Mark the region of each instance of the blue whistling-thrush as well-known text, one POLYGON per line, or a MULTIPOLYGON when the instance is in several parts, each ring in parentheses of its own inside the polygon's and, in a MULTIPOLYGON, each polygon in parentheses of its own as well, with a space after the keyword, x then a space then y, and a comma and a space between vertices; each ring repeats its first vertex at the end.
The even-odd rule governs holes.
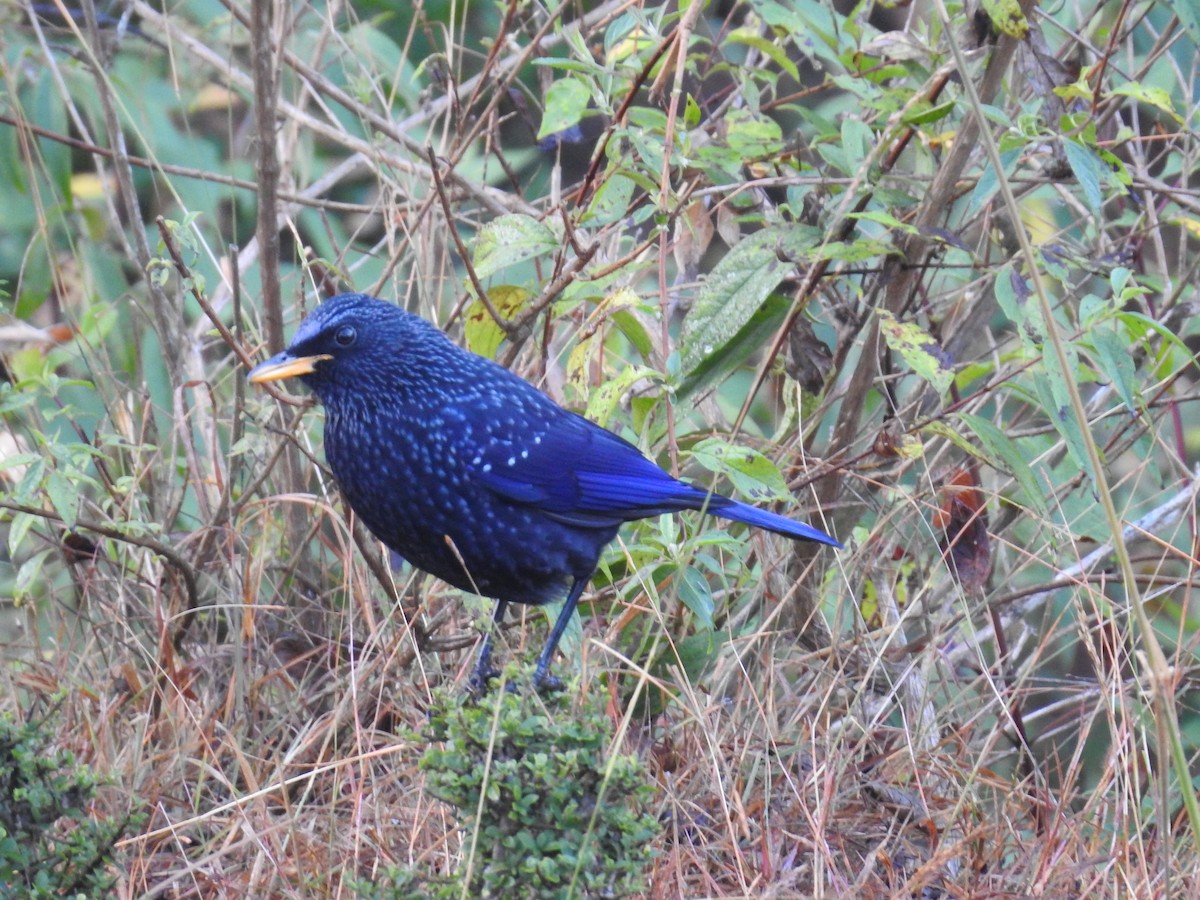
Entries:
MULTIPOLYGON (((490 360, 459 348, 431 324, 384 301, 360 294, 342 294, 321 304, 303 321, 287 349, 254 368, 247 377, 255 383, 298 377, 325 405, 324 452, 347 503, 377 538, 413 565, 458 588, 496 599, 495 622, 498 626, 508 603, 543 604, 567 597, 537 664, 534 681, 538 688, 554 682, 548 671, 554 651, 602 552, 623 522, 681 510, 699 510, 798 539, 840 547, 836 540, 817 529, 679 481, 648 460, 634 445, 555 403, 542 392, 490 360)), ((484 636, 472 681, 480 689, 490 677, 491 631, 484 636)))

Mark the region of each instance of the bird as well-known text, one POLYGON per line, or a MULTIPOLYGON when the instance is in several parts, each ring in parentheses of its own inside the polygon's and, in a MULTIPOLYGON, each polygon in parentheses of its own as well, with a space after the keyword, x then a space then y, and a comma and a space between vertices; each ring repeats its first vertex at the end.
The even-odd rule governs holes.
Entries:
POLYGON ((821 530, 674 478, 622 437, 557 404, 549 396, 494 361, 461 348, 437 327, 389 302, 364 294, 344 293, 320 303, 302 320, 287 348, 253 368, 246 377, 255 385, 297 377, 325 407, 324 454, 346 503, 377 539, 412 565, 461 590, 496 600, 492 626, 484 634, 469 685, 480 691, 497 675, 491 667, 492 637, 510 603, 540 605, 566 598, 536 663, 533 681, 538 691, 562 686, 549 672, 559 642, 604 550, 624 522, 693 509, 793 538, 839 548, 842 544, 821 530))

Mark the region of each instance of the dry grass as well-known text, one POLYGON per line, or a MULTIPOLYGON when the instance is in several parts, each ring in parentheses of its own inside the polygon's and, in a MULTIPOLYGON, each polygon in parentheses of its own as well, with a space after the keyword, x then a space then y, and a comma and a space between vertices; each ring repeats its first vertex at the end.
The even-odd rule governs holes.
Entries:
MULTIPOLYGON (((1041 245, 1076 254, 1054 296, 1088 418, 1126 532, 1115 538, 1097 507, 1098 492, 1029 380, 1042 363, 996 301, 1020 255, 1002 199, 966 202, 987 168, 963 117, 951 146, 871 110, 870 166, 843 178, 827 166, 794 172, 784 152, 723 185, 666 164, 659 197, 638 188, 630 213, 596 225, 574 200, 616 186, 611 170, 531 148, 545 86, 563 72, 528 68, 532 58, 569 53, 561 22, 579 25, 595 58, 621 69, 603 35, 624 13, 646 15, 643 70, 614 83, 613 108, 632 96, 684 130, 683 94, 672 94, 668 33, 716 43, 746 20, 659 19, 660 10, 611 1, 588 12, 478 7, 453 30, 423 12, 381 44, 365 9, 277 9, 278 72, 267 71, 246 9, 186 4, 170 15, 137 0, 129 5, 156 44, 72 32, 31 27, 21 11, 7 10, 4 127, 26 185, 8 231, 17 312, 40 327, 64 321, 78 340, 5 331, 0 351, 20 390, 5 395, 0 431, 5 535, 4 705, 32 716, 55 710, 60 741, 110 780, 95 810, 119 816, 140 805, 150 817, 120 845, 117 894, 130 897, 345 897, 392 866, 449 874, 465 852, 460 822, 424 790, 422 731, 434 691, 463 681, 486 607, 428 578, 390 573, 378 545, 352 526, 320 461, 319 414, 300 398, 267 396, 243 387, 244 364, 293 329, 302 309, 340 283, 398 300, 457 331, 470 295, 455 240, 512 211, 565 225, 564 249, 506 274, 528 290, 526 326, 499 355, 559 399, 581 407, 633 363, 668 372, 680 339, 653 315, 678 316, 714 259, 695 230, 740 228, 715 209, 768 219, 788 190, 811 191, 821 243, 839 240, 850 201, 879 187, 914 199, 889 209, 917 228, 894 239, 906 255, 807 259, 779 289, 802 316, 772 330, 740 376, 665 413, 653 380, 625 384, 623 401, 590 410, 627 429, 657 399, 643 434, 673 463, 695 433, 732 432, 756 365, 766 382, 735 442, 758 447, 784 470, 802 516, 835 530, 847 549, 813 555, 766 537, 709 545, 694 518, 678 536, 651 521, 625 532, 597 586, 581 646, 558 666, 608 698, 617 747, 647 760, 661 823, 648 897, 1181 897, 1196 889, 1200 855, 1171 750, 1195 768, 1195 417, 1189 228, 1195 233, 1195 139, 1156 106, 1104 100, 1088 113, 1134 180, 1127 196, 1110 189, 1098 218, 1076 178, 1030 164, 1007 179, 1041 245), (1084 295, 1106 293, 1115 251, 1146 291, 1111 303, 1160 327, 1127 348, 1138 406, 1129 412, 1094 359, 1084 295), (661 559, 715 558, 716 626, 729 636, 699 677, 684 675, 672 641, 703 632, 661 559), (952 390, 935 393, 879 335, 878 308, 933 334, 960 376, 952 390), (595 308, 620 285, 638 290, 654 347, 640 358, 595 308), (944 523, 965 491, 967 518, 983 510, 986 538, 946 565, 944 523), (282 248, 253 239, 255 195, 275 158, 282 248), (1023 455, 1033 487, 965 420, 965 412, 1004 431, 1023 455), (252 107, 256 77, 278 79, 277 106, 252 107), (609 341, 578 366, 569 354, 595 330, 609 341), (251 135, 263 116, 280 127, 268 154, 251 135), (1156 629, 1141 629, 1130 603, 1143 603, 1156 629), (668 701, 641 715, 648 689, 668 701)), ((1166 14, 1124 6, 1115 38, 1089 31, 1078 45, 1041 21, 1058 57, 1003 38, 975 73, 981 94, 1016 123, 1062 61, 1106 59, 1105 89, 1135 81, 1194 94, 1195 44, 1166 14)), ((727 112, 753 65, 722 72, 706 43, 691 43, 714 107, 727 112)), ((811 106, 835 118, 854 108, 843 88, 812 74, 811 106)), ((534 610, 500 642, 507 655, 535 652, 545 624, 534 610)), ((946 73, 932 65, 906 96, 942 100, 946 73)), ((785 101, 759 83, 760 102, 803 129, 785 101)), ((1061 14, 1086 25, 1103 11, 1074 5, 1061 14)), ((629 162, 636 150, 615 142, 610 157, 629 162)))

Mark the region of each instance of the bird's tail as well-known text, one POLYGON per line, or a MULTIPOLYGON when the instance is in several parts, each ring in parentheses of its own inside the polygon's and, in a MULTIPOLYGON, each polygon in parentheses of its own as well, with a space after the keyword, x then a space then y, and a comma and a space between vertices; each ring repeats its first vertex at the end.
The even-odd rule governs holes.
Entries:
POLYGON ((789 519, 777 514, 730 499, 714 496, 708 507, 708 512, 717 516, 761 528, 795 539, 812 541, 838 548, 843 547, 836 539, 809 525, 789 519), (729 505, 717 504, 717 500, 728 500, 729 505))

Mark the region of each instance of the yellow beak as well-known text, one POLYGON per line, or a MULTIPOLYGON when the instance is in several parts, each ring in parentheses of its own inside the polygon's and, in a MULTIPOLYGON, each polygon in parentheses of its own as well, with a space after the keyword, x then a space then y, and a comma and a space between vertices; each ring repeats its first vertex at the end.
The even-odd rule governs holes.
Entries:
POLYGON ((333 359, 331 355, 323 354, 301 357, 292 357, 285 351, 260 364, 250 371, 247 377, 250 382, 257 384, 285 379, 313 373, 318 363, 333 359))

